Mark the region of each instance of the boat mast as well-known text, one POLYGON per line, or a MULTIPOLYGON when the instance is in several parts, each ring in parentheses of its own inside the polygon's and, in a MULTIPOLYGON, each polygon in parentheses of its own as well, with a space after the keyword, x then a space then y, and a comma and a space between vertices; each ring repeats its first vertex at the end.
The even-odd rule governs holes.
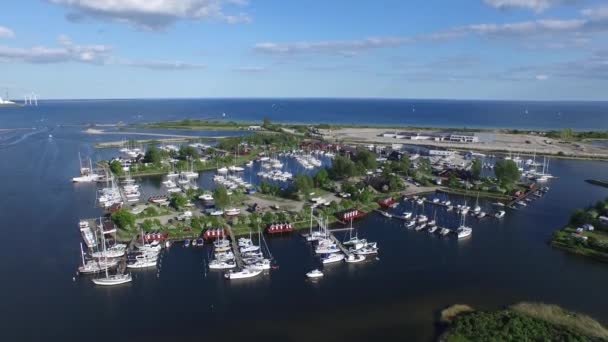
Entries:
POLYGON ((81 255, 83 266, 84 268, 85 264, 84 252, 83 250, 82 241, 80 244, 81 255))

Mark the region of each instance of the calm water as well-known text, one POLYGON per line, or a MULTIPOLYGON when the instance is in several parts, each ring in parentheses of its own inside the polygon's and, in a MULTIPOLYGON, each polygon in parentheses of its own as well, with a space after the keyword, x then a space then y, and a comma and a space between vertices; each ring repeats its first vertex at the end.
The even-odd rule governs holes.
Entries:
MULTIPOLYGON (((602 300, 608 280, 608 267, 604 264, 568 255, 549 247, 547 243, 552 231, 565 223, 571 210, 608 196, 608 190, 584 183, 587 178, 606 178, 608 163, 552 160, 551 172, 560 178, 552 182, 550 194, 521 210, 508 213, 504 221, 468 219, 475 232, 466 242, 438 238, 427 233, 406 230, 400 223, 374 214, 355 224, 360 235, 378 242, 381 249, 378 259, 359 265, 338 264, 326 268, 326 277, 315 283, 306 280, 304 274, 317 265, 309 246, 298 235, 269 240, 270 248, 281 267, 268 276, 243 282, 225 282, 219 273, 205 273, 202 262, 208 250, 174 246, 163 257, 158 271, 134 272, 134 283, 118 288, 95 288, 87 277, 72 280, 79 260, 79 233, 76 225, 80 217, 94 217, 100 213, 94 207, 94 186, 74 186, 68 181, 78 170, 78 152, 100 158, 112 150, 94 151, 94 143, 105 140, 118 140, 122 136, 86 136, 70 124, 95 121, 83 103, 78 117, 68 104, 63 110, 45 111, 45 107, 37 107, 45 118, 45 124, 17 120, 9 114, 0 120, 0 127, 49 126, 54 138, 49 140, 47 131, 3 135, 0 141, 0 176, 3 181, 0 216, 3 239, 0 268, 4 281, 0 284, 1 322, 0 336, 5 340, 112 340, 149 341, 217 339, 221 340, 262 339, 284 341, 341 340, 367 341, 373 338, 389 340, 428 341, 434 338, 434 320, 437 310, 452 303, 467 303, 479 308, 494 308, 524 300, 554 303, 589 314, 608 324, 608 311, 602 300)), ((457 223, 453 215, 438 211, 439 223, 453 228, 457 223)), ((123 115, 126 122, 130 119, 128 110, 108 114, 116 121, 123 115)), ((159 180, 146 181, 146 191, 155 192, 159 180)), ((210 187, 209 175, 202 175, 200 182, 210 187)), ((127 103, 134 113, 138 105, 127 103)), ((427 214, 432 216, 432 208, 426 207, 427 214)), ((398 211, 409 209, 405 203, 398 211)))
POLYGON ((608 127, 608 102, 534 102, 488 101, 411 100, 349 99, 191 99, 187 100, 105 100, 69 101, 41 101, 39 107, 0 108, 0 121, 4 127, 29 127, 99 123, 114 124, 120 122, 130 123, 169 120, 178 120, 186 118, 207 119, 220 119, 225 112, 227 120, 260 122, 265 115, 276 122, 333 123, 378 125, 383 124, 447 127, 548 129, 571 128, 579 130, 594 130, 608 127))

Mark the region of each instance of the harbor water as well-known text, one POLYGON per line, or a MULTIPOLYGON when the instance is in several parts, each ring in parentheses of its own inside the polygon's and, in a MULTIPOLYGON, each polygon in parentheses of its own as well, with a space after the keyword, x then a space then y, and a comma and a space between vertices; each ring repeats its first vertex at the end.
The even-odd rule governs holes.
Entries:
MULTIPOLYGON (((339 264, 324 266, 325 277, 317 281, 306 280, 305 273, 320 266, 309 244, 297 234, 266 239, 279 268, 262 277, 227 282, 219 272, 206 271, 204 262, 210 247, 183 247, 177 243, 162 254, 157 269, 132 272, 133 283, 113 288, 96 288, 87 277, 77 277, 80 235, 77 226, 79 218, 99 216, 95 205, 95 186, 69 182, 78 170, 78 153, 100 158, 112 150, 94 150, 94 144, 103 141, 119 140, 128 136, 85 135, 81 124, 98 120, 107 122, 130 121, 131 113, 140 112, 148 120, 170 119, 196 112, 177 106, 168 115, 150 118, 144 109, 125 101, 123 110, 109 113, 109 120, 88 112, 82 103, 81 116, 64 115, 59 108, 48 112, 41 106, 37 115, 29 113, 17 118, 12 112, 0 120, 2 127, 39 127, 35 132, 5 132, 0 140, 0 177, 4 180, 0 214, 3 239, 0 268, 4 280, 0 285, 0 301, 3 305, 0 336, 7 341, 70 340, 105 341, 109 340, 150 341, 171 340, 196 341, 207 339, 226 341, 248 339, 275 341, 347 340, 367 342, 371 339, 429 341, 436 336, 436 313, 447 305, 459 303, 482 309, 494 309, 520 301, 537 301, 555 304, 593 316, 608 325, 608 311, 602 299, 608 279, 607 264, 567 254, 547 245, 552 232, 564 225, 573 209, 591 204, 608 196, 608 189, 584 183, 585 179, 604 178, 608 171, 608 162, 551 160, 551 173, 558 177, 547 184, 552 188, 545 196, 516 211, 508 210, 503 220, 468 218, 467 224, 473 228, 473 236, 461 241, 406 229, 402 222, 373 213, 354 224, 360 237, 379 242, 380 253, 361 264, 339 264)), ((438 209, 438 223, 449 228, 458 227, 456 215, 438 209)), ((143 190, 151 193, 158 189, 160 180, 147 180, 143 190)), ((203 174, 200 183, 211 187, 210 174, 203 174)), ((401 203, 395 214, 410 209, 412 204, 401 203)), ((590 118, 590 125, 600 127, 602 118, 590 118)), ((491 213, 490 203, 480 199, 480 206, 491 213)), ((430 218, 434 215, 433 205, 427 204, 425 211, 430 218)), ((455 204, 463 203, 465 198, 454 196, 449 199, 455 204)), ((294 116, 292 121, 305 121, 305 117, 294 116)), ((213 111, 221 112, 223 107, 217 104, 213 111)), ((69 104, 63 104, 67 113, 72 110, 69 104)), ((468 198, 469 206, 476 200, 468 198)))

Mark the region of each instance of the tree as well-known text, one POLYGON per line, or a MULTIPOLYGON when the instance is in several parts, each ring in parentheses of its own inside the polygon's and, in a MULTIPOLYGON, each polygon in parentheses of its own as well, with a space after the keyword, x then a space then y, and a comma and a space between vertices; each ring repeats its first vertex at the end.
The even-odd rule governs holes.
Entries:
POLYGON ((332 167, 329 171, 330 177, 334 179, 343 179, 348 178, 354 176, 355 172, 355 166, 352 160, 345 157, 340 156, 336 156, 333 161, 332 167))
POLYGON ((127 229, 135 226, 135 223, 136 219, 135 215, 123 209, 120 210, 112 214, 111 218, 114 223, 120 228, 123 229, 127 229))
POLYGON ((427 159, 421 159, 418 164, 417 170, 420 174, 425 175, 429 175, 432 173, 432 169, 430 163, 431 162, 427 159))
POLYGON ((111 172, 118 176, 120 176, 124 174, 124 171, 121 163, 117 160, 113 160, 110 164, 110 168, 111 172))
POLYGON ((316 187, 321 187, 321 188, 325 187, 328 183, 329 179, 329 175, 326 169, 325 168, 321 168, 314 177, 314 182, 316 187))
POLYGON ((510 186, 512 185, 521 178, 521 174, 515 162, 511 160, 499 160, 495 166, 495 172, 496 176, 501 184, 505 186, 510 186))
POLYGON ((459 180, 453 173, 449 175, 448 186, 450 188, 457 188, 459 185, 459 180))
POLYGON ((181 146, 179 150, 179 158, 183 160, 187 160, 191 159, 196 160, 200 158, 200 155, 197 149, 191 146, 181 146))
POLYGON ((408 155, 403 155, 401 159, 397 162, 393 163, 395 170, 403 173, 408 176, 411 165, 411 161, 408 155))
POLYGON ((172 207, 173 207, 177 210, 179 210, 184 207, 185 207, 188 201, 186 197, 178 193, 172 193, 170 203, 172 207))
POLYGON ((226 207, 230 204, 230 201, 226 188, 222 186, 218 186, 214 191, 213 195, 215 206, 221 209, 222 209, 226 207))
POLYGON ((375 154, 374 154, 367 149, 363 148, 359 148, 358 147, 357 152, 353 158, 353 162, 358 163, 356 162, 360 162, 363 166, 365 168, 369 170, 375 170, 377 167, 377 163, 375 154))
POLYGON ((561 130, 559 134, 560 134, 560 139, 567 141, 571 140, 573 137, 573 130, 569 128, 565 128, 561 130))
POLYGON ((477 180, 480 179, 481 174, 482 170, 482 165, 480 160, 478 159, 474 159, 471 166, 471 174, 473 178, 477 180))
POLYGON ((145 163, 160 164, 162 157, 161 152, 154 146, 150 146, 147 150, 146 152, 143 160, 145 163))
POLYGON ((296 188, 297 191, 305 195, 307 195, 312 192, 313 187, 313 182, 310 176, 306 175, 297 175, 295 178, 294 184, 296 188))

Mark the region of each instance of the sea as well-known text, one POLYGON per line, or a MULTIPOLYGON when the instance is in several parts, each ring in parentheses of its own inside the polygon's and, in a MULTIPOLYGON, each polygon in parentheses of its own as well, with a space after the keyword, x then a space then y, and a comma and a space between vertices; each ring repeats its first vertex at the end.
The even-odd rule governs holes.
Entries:
MULTIPOLYGON (((260 122, 264 116, 276 122, 327 123, 482 128, 608 130, 608 102, 517 102, 337 99, 178 99, 172 100, 116 100, 40 101, 38 107, 0 108, 0 178, 2 182, 0 221, 2 244, 0 251, 0 335, 3 341, 168 341, 244 341, 367 341, 372 340, 433 341, 440 330, 436 324, 439 311, 450 304, 467 304, 482 310, 498 309, 520 301, 546 302, 589 315, 608 325, 608 310, 604 300, 608 278, 607 264, 565 253, 548 245, 552 232, 566 224, 571 211, 608 197, 608 189, 587 184, 584 179, 606 178, 608 163, 596 161, 551 160, 550 172, 557 177, 548 183, 551 189, 545 196, 518 210, 508 210, 504 220, 468 218, 467 224, 473 228, 472 238, 460 241, 406 229, 402 223, 373 213, 353 224, 359 236, 378 243, 381 253, 361 264, 339 264, 323 267, 325 276, 316 282, 306 279, 305 272, 321 267, 309 244, 297 234, 266 239, 279 268, 260 277, 241 281, 226 281, 220 273, 205 269, 210 247, 185 247, 177 243, 162 253, 157 269, 133 271, 133 283, 113 288, 94 287, 90 278, 75 275, 80 260, 78 220, 102 214, 95 206, 96 185, 72 184, 69 180, 78 173, 78 154, 97 160, 118 154, 116 150, 94 148, 100 142, 136 138, 131 131, 108 126, 113 135, 90 135, 83 132, 90 126, 186 119, 218 119, 260 122)), ((423 207, 403 202, 394 211, 395 215, 407 211, 423 212, 450 229, 459 226, 456 215, 430 205, 423 207)), ((161 177, 141 179, 144 197, 162 192, 161 177)), ((198 182, 204 188, 213 188, 212 173, 204 172, 198 182)), ((196 132, 200 136, 244 134, 237 132, 196 132)), ((475 202, 475 198, 449 197, 454 204, 475 202)), ((494 210, 489 202, 480 199, 480 205, 490 213, 494 210)), ((302 172, 294 162, 286 161, 290 171, 302 172)), ((256 168, 246 171, 244 179, 255 178, 256 168)))

